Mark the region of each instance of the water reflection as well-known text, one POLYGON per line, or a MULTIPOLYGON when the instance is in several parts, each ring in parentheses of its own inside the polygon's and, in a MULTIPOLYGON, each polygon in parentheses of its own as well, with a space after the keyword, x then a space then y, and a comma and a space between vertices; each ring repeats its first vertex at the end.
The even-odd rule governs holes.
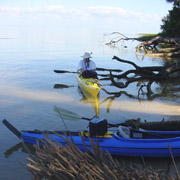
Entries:
POLYGON ((163 84, 161 82, 161 86, 157 87, 156 89, 157 93, 148 93, 143 91, 143 88, 139 90, 137 96, 132 94, 129 94, 125 91, 120 91, 119 93, 124 95, 132 99, 136 99, 140 102, 141 101, 152 101, 157 99, 166 100, 171 100, 175 102, 177 102, 180 98, 180 88, 179 86, 175 86, 170 84, 168 85, 167 83, 163 84))
POLYGON ((115 96, 117 95, 113 96, 110 96, 106 98, 100 102, 100 105, 109 101, 109 103, 107 105, 107 111, 109 114, 111 106, 113 102, 115 99, 116 98, 120 96, 115 96))
POLYGON ((5 158, 9 158, 10 156, 11 155, 15 152, 22 148, 22 142, 19 143, 6 150, 4 153, 5 158))
POLYGON ((8 149, 4 152, 4 156, 5 158, 9 158, 13 153, 19 151, 20 150, 22 152, 26 153, 31 154, 35 152, 35 148, 32 144, 24 143, 21 142, 17 144, 8 149))
POLYGON ((53 88, 57 89, 61 89, 73 87, 76 87, 72 85, 60 84, 54 84, 53 88))
POLYGON ((174 101, 178 101, 180 98, 180 80, 178 79, 174 80, 170 80, 164 81, 158 83, 159 87, 155 89, 159 92, 159 94, 162 96, 160 97, 164 97, 164 99, 172 100, 174 101))
MULTIPOLYGON (((120 110, 128 112, 136 112, 152 114, 167 115, 180 115, 180 108, 178 104, 166 101, 163 102, 161 98, 161 102, 158 102, 159 98, 155 101, 145 101, 133 95, 129 94, 128 95, 126 91, 120 91, 124 96, 128 96, 128 99, 124 99, 121 95, 121 97, 111 96, 107 97, 107 94, 105 94, 104 99, 99 102, 100 97, 94 98, 87 94, 81 92, 82 98, 82 102, 89 102, 92 106, 95 112, 95 116, 99 116, 99 105, 101 105, 101 109, 107 109, 107 113, 111 110, 120 110), (107 104, 108 100, 110 102, 107 104)), ((77 106, 83 106, 84 108, 84 104, 78 104, 74 96, 70 94, 67 94, 63 93, 44 90, 32 90, 21 87, 9 86, 1 86, 0 89, 0 95, 5 96, 8 100, 6 101, 2 99, 1 100, 5 104, 15 103, 16 101, 12 99, 8 99, 7 97, 20 98, 32 100, 42 102, 60 102, 69 106, 73 103, 77 106)), ((176 95, 179 96, 178 91, 177 92, 176 90, 176 95)), ((178 87, 177 86, 177 90, 180 88, 178 87)), ((102 97, 103 99, 103 93, 102 95, 101 99, 102 97)), ((151 97, 153 96, 152 94, 151 97)))
POLYGON ((33 100, 47 102, 70 102, 74 101, 74 98, 70 96, 63 94, 45 90, 35 90, 27 89, 23 87, 9 86, 2 86, 1 85, 0 90, 1 88, 0 95, 7 96, 9 96, 17 98, 21 98, 33 100))
MULTIPOLYGON (((111 109, 115 110, 119 110, 129 112, 135 112, 151 114, 169 115, 175 116, 176 115, 180 115, 180 106, 176 104, 171 104, 160 102, 156 102, 142 101, 142 102, 126 100, 118 100, 114 101, 111 107, 111 109)), ((102 104, 101 107, 102 108, 106 108, 106 104, 102 104)))
POLYGON ((88 103, 87 102, 91 104, 95 112, 95 116, 93 117, 99 117, 99 93, 96 98, 96 96, 92 96, 92 95, 85 91, 82 91, 78 86, 78 91, 80 95, 81 93, 82 99, 80 101, 84 103, 88 103))

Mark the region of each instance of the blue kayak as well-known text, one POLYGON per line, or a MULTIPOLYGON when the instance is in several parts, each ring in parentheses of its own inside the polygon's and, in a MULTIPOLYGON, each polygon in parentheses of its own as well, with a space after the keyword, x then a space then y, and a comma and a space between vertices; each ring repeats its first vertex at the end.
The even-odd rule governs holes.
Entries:
MULTIPOLYGON (((137 130, 127 127, 122 126, 118 128, 118 130, 112 132, 108 131, 103 135, 97 135, 99 136, 93 135, 91 138, 88 131, 78 132, 66 132, 68 138, 74 142, 80 150, 85 151, 84 143, 87 149, 91 152, 92 147, 90 139, 94 140, 101 148, 104 153, 108 151, 111 155, 126 156, 132 156, 155 157, 171 157, 171 152, 174 157, 180 157, 180 131, 159 131, 141 130, 137 130)), ((14 128, 14 133, 26 143, 35 144, 41 142, 40 140, 46 141, 46 137, 47 138, 53 141, 58 142, 64 146, 67 145, 65 132, 59 131, 54 132, 50 131, 37 131, 39 130, 31 131, 19 131, 14 128)), ((13 129, 8 127, 11 131, 13 129)), ((4 124, 7 122, 3 122, 4 124)))
MULTIPOLYGON (((180 157, 180 131, 148 131, 136 132, 134 129, 136 136, 135 138, 131 137, 127 138, 128 137, 123 137, 119 135, 119 131, 111 132, 107 132, 104 136, 90 137, 95 141, 93 142, 98 142, 99 145, 104 152, 108 151, 111 155, 126 156, 132 156, 155 157, 171 157, 170 150, 174 157, 180 157)), ((51 132, 46 133, 42 132, 28 131, 21 131, 21 137, 25 143, 31 143, 36 144, 38 140, 45 140, 44 135, 51 139, 51 140, 59 142, 63 145, 67 145, 67 142, 62 139, 66 138, 63 132, 57 132, 54 134, 51 132)), ((88 136, 88 132, 68 132, 68 136, 73 138, 74 142, 80 150, 85 151, 83 143, 84 143, 89 151, 91 150, 91 143, 88 136)))

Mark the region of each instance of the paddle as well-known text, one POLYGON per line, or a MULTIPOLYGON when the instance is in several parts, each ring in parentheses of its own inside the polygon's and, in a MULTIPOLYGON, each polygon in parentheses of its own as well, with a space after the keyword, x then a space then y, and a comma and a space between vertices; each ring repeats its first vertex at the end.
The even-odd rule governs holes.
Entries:
MULTIPOLYGON (((68 120, 74 120, 72 121, 77 120, 82 120, 80 119, 84 120, 88 120, 89 121, 93 119, 94 118, 89 118, 83 117, 74 112, 67 110, 56 106, 55 105, 54 110, 60 118, 62 118, 68 120)), ((112 124, 108 123, 109 128, 112 127, 118 127, 119 125, 123 125, 126 123, 119 123, 118 125, 116 124, 112 124)))
MULTIPOLYGON (((93 119, 94 118, 89 118, 83 117, 76 113, 68 110, 66 109, 64 109, 56 106, 55 105, 54 110, 58 115, 61 118, 68 120, 72 120, 74 121, 83 119, 81 120, 87 120, 89 121, 93 119)), ((124 122, 116 124, 114 124, 108 123, 109 128, 112 127, 117 127, 121 125, 123 126, 127 126, 136 127, 135 124, 135 122, 133 122, 127 121, 129 122, 124 122)), ((139 117, 136 121, 140 121, 139 117)))
POLYGON ((90 121, 91 119, 92 118, 88 118, 82 117, 74 112, 67 110, 56 106, 55 105, 54 110, 60 118, 70 120, 80 120, 81 119, 90 121))
POLYGON ((63 70, 54 70, 55 73, 78 73, 76 72, 63 70))
MULTIPOLYGON (((56 111, 58 115, 62 120, 62 118, 70 120, 81 120, 79 119, 87 120, 89 121, 93 119, 94 118, 90 118, 82 117, 76 113, 62 108, 60 108, 56 106, 54 108, 55 113, 56 111)), ((132 122, 124 122, 122 123, 114 124, 108 123, 108 128, 122 126, 127 126, 125 127, 131 126, 132 128, 132 125, 136 125, 131 123, 132 122)), ((162 135, 156 134, 155 134, 148 132, 142 131, 135 129, 133 130, 136 132, 142 133, 156 137, 163 138, 168 138, 162 135)), ((138 117, 137 121, 140 120, 138 117)))
POLYGON ((96 70, 99 71, 107 71, 118 72, 122 72, 122 70, 118 69, 111 69, 99 68, 97 66, 96 70))
MULTIPOLYGON (((70 120, 74 120, 72 121, 77 120, 82 120, 80 119, 84 120, 88 120, 89 121, 93 119, 94 118, 89 118, 83 117, 74 112, 70 111, 66 109, 64 109, 56 106, 55 105, 54 110, 61 119, 64 118, 62 119, 70 120)), ((112 124, 108 123, 109 128, 112 127, 118 127, 119 125, 123 125, 126 123, 112 124)))
MULTIPOLYGON (((118 72, 122 72, 122 70, 118 69, 110 69, 100 68, 96 68, 97 71, 107 71, 118 72)), ((76 73, 78 72, 64 70, 54 70, 54 72, 59 73, 76 73)), ((107 75, 106 74, 106 76, 107 76, 107 75)))
POLYGON ((19 131, 5 119, 1 122, 5 125, 5 126, 19 138, 21 138, 21 132, 19 131))
MULTIPOLYGON (((54 70, 55 73, 75 73, 76 74, 80 72, 69 71, 63 70, 54 70)), ((109 77, 111 75, 107 74, 97 74, 98 76, 105 77, 109 77)))

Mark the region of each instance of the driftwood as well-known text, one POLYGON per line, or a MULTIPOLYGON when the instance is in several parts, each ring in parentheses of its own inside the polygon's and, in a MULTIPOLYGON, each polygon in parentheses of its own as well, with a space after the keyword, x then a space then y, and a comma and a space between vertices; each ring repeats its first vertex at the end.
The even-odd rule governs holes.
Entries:
POLYGON ((121 88, 125 88, 129 86, 129 84, 136 82, 138 82, 142 83, 147 82, 147 85, 143 84, 143 88, 145 85, 147 88, 147 93, 149 94, 153 94, 153 91, 151 90, 151 86, 153 82, 159 82, 167 80, 178 80, 180 77, 176 72, 179 72, 180 70, 180 65, 179 63, 175 63, 169 66, 165 67, 160 66, 144 67, 137 66, 136 64, 130 61, 124 60, 116 56, 114 56, 113 59, 123 63, 126 63, 131 65, 135 68, 134 69, 126 70, 128 71, 122 73, 118 75, 113 75, 111 71, 110 74, 110 79, 114 86, 121 88), (127 79, 125 83, 117 81, 119 82, 116 82, 115 80, 115 78, 119 80, 123 79, 127 79))
MULTIPOLYGON (((152 36, 152 39, 148 40, 144 40, 142 37, 134 38, 130 38, 126 36, 121 33, 117 32, 112 32, 114 33, 106 34, 104 35, 107 36, 115 36, 116 34, 116 37, 112 38, 109 42, 105 43, 106 45, 111 46, 115 46, 117 43, 132 40, 143 42, 136 46, 136 52, 141 52, 139 51, 143 50, 145 54, 144 55, 167 58, 170 57, 179 57, 180 55, 180 38, 163 37, 158 35, 156 36, 152 36), (163 48, 164 45, 169 47, 171 48, 163 48)), ((125 45, 124 47, 126 47, 125 45)))
POLYGON ((122 41, 134 40, 138 40, 139 42, 139 38, 130 38, 126 36, 121 33, 117 32, 115 32, 108 34, 104 34, 104 36, 119 35, 115 37, 108 42, 106 43, 105 44, 109 46, 112 46, 122 41))
POLYGON ((136 47, 136 51, 140 51, 141 48, 143 48, 144 52, 147 54, 155 55, 161 57, 173 57, 180 56, 180 38, 165 38, 160 36, 156 36, 156 37, 148 41, 143 42, 136 47), (163 51, 163 48, 158 48, 158 45, 162 44, 162 43, 170 46, 171 48, 169 50, 163 51))

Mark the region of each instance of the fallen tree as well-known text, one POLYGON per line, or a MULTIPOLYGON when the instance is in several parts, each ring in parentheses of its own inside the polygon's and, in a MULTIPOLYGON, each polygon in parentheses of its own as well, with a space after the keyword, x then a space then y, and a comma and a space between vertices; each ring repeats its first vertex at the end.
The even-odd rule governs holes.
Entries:
POLYGON ((161 66, 160 66, 140 67, 133 62, 126 60, 124 60, 114 55, 113 60, 117 60, 119 62, 129 64, 133 66, 135 68, 131 69, 130 69, 120 74, 112 74, 111 70, 110 73, 110 77, 108 78, 103 78, 106 80, 111 80, 112 84, 119 88, 127 88, 131 83, 138 82, 139 87, 140 86, 139 90, 143 90, 141 89, 145 87, 147 88, 147 94, 154 94, 154 93, 151 88, 151 85, 155 82, 157 83, 167 81, 179 80, 180 76, 180 74, 177 73, 180 72, 180 65, 179 63, 175 63, 165 67, 161 66), (125 83, 124 81, 125 79, 125 83))
POLYGON ((169 57, 176 57, 180 56, 180 38, 164 37, 157 35, 149 35, 149 37, 144 37, 130 38, 126 36, 121 33, 117 32, 112 32, 114 33, 107 34, 104 36, 116 36, 112 38, 109 42, 105 43, 106 45, 111 46, 115 46, 117 43, 126 41, 133 40, 139 41, 141 42, 140 44, 136 46, 136 52, 141 52, 143 51, 145 56, 146 55, 153 56, 166 58, 169 57))
POLYGON ((180 38, 171 38, 165 37, 167 38, 160 36, 156 36, 156 37, 148 41, 143 42, 136 47, 136 51, 141 51, 139 50, 143 48, 144 52, 147 54, 154 56, 163 57, 175 57, 180 56, 180 38), (169 46, 171 48, 163 48, 163 45, 169 46))

